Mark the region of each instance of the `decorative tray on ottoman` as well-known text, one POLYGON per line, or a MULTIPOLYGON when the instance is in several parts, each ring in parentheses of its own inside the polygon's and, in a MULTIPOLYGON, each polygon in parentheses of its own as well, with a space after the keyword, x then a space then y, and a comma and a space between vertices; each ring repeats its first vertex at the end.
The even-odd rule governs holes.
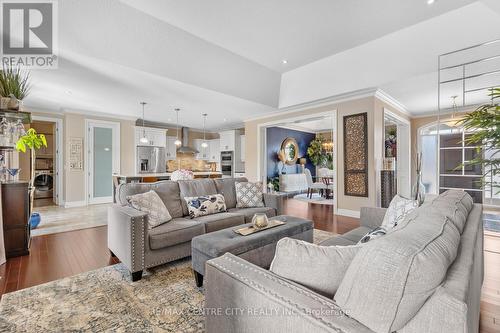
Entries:
POLYGON ((252 225, 234 230, 237 234, 244 236, 250 235, 258 232, 276 227, 282 225, 286 224, 286 221, 284 221, 276 219, 270 219, 267 226, 262 228, 256 228, 252 225))

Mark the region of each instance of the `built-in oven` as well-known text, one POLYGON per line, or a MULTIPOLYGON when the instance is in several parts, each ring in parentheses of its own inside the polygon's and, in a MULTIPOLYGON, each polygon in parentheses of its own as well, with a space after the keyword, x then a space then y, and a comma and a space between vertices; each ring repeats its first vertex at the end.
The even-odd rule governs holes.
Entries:
POLYGON ((225 152, 221 152, 221 167, 222 177, 225 178, 229 177, 233 177, 233 171, 234 173, 233 166, 233 152, 231 151, 223 151, 225 152))

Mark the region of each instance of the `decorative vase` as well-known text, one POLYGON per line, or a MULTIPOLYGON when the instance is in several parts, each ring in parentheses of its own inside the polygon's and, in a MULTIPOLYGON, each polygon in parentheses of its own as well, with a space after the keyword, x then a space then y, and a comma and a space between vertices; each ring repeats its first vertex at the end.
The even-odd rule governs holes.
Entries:
POLYGON ((38 225, 39 225, 41 221, 41 217, 39 213, 33 212, 29 220, 29 224, 31 229, 36 229, 38 225))
POLYGON ((267 227, 268 223, 268 219, 266 214, 262 213, 257 213, 253 216, 252 220, 252 224, 254 228, 259 229, 267 227))
POLYGON ((420 171, 417 175, 416 181, 413 187, 412 193, 413 193, 412 197, 418 204, 418 206, 421 206, 425 200, 425 186, 423 185, 422 178, 422 174, 420 171))
POLYGON ((9 100, 8 105, 8 109, 11 110, 19 110, 19 101, 18 99, 14 97, 10 97, 9 100))
POLYGON ((0 110, 7 110, 8 108, 9 103, 10 101, 10 97, 0 97, 0 110))

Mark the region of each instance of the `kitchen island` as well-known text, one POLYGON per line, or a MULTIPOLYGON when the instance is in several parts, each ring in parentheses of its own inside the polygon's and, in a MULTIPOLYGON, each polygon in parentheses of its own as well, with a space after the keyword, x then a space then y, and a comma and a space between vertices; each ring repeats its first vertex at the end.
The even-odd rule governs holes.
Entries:
MULTIPOLYGON (((165 173, 143 173, 128 175, 113 175, 113 202, 116 203, 115 197, 116 187, 120 184, 124 183, 145 182, 154 182, 164 180, 169 180, 173 172, 167 172, 165 173)), ((218 171, 193 171, 194 177, 195 179, 204 178, 222 178, 222 172, 218 171)))

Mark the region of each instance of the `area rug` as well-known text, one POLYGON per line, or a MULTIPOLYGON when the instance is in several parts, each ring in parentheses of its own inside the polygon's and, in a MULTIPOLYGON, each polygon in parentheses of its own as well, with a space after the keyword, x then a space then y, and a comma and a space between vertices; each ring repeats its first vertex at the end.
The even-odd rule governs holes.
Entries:
POLYGON ((81 207, 76 207, 66 208, 58 206, 37 207, 33 210, 40 214, 41 218, 41 223, 37 228, 31 230, 31 236, 37 236, 57 233, 84 229, 107 225, 107 211, 110 204, 100 204, 96 205, 93 205, 81 207))
MULTIPOLYGON (((0 332, 65 332, 69 331, 112 332, 203 332, 204 321, 203 312, 204 295, 202 289, 196 288, 189 258, 158 267, 146 272, 141 280, 134 283, 130 282, 130 274, 122 264, 118 264, 3 295, 0 304, 0 332)), ((334 235, 327 232, 315 230, 313 242, 317 243, 334 235)))
POLYGON ((329 205, 333 205, 334 203, 333 199, 327 199, 323 197, 316 193, 313 193, 312 198, 309 198, 307 194, 299 194, 294 196, 293 199, 310 203, 316 204, 329 205))

